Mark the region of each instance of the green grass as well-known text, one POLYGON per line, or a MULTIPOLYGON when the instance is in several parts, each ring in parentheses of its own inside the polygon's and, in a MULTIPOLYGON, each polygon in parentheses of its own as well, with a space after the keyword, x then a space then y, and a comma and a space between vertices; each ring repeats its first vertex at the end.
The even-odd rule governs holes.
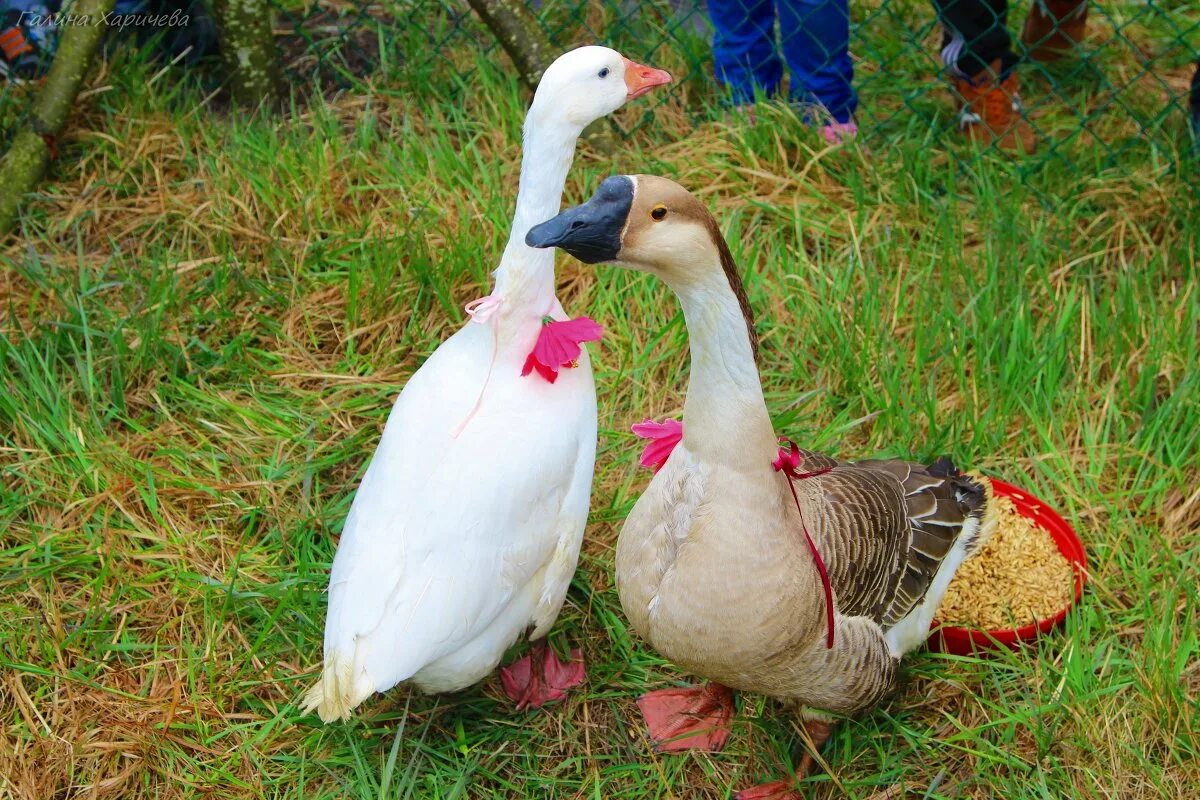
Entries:
MULTIPOLYGON (((108 72, 112 90, 93 94, 53 178, 28 207, 22 240, 3 249, 0 423, 0 796, 19 798, 726 798, 728 790, 782 775, 801 751, 792 721, 775 704, 747 694, 726 752, 662 757, 649 750, 632 700, 642 691, 685 680, 627 629, 612 583, 612 542, 649 475, 637 468, 631 422, 680 411, 687 372, 686 335, 676 301, 649 276, 560 262, 560 295, 569 309, 595 316, 609 332, 594 352, 601 415, 596 487, 584 554, 554 641, 585 648, 588 686, 542 714, 514 713, 494 682, 436 700, 396 690, 367 702, 351 723, 322 726, 294 705, 320 659, 325 577, 354 488, 400 386, 438 342, 464 322, 461 304, 485 292, 512 210, 522 98, 498 67, 477 63, 463 104, 445 104, 396 81, 302 108, 280 121, 216 115, 195 86, 145 88, 155 70, 134 60, 108 72)), ((1087 543, 1093 580, 1077 613, 1039 648, 980 660, 919 653, 905 663, 901 690, 871 714, 841 725, 823 755, 832 769, 807 781, 807 797, 864 797, 902 783, 913 798, 1193 797, 1200 793, 1200 655, 1196 635, 1200 541, 1200 213, 1189 181, 1157 162, 1096 174, 1046 170, 1020 185, 996 158, 974 159, 971 174, 955 169, 961 146, 917 126, 896 137, 829 152, 784 112, 768 109, 757 128, 687 122, 698 115, 669 102, 613 155, 581 151, 566 194, 577 202, 613 171, 660 172, 695 188, 718 215, 744 272, 762 337, 764 383, 778 429, 802 444, 847 456, 947 454, 1035 491, 1073 522, 1087 543)))

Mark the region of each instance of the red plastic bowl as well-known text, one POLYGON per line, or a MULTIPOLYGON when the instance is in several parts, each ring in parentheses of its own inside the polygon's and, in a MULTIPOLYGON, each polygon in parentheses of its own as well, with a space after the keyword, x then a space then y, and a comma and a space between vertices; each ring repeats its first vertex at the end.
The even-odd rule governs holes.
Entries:
POLYGON ((1086 555, 1081 540, 1069 524, 1057 513, 1043 502, 1024 490, 994 478, 990 480, 995 494, 1009 497, 1019 513, 1029 519, 1052 538, 1062 554, 1075 568, 1075 601, 1054 615, 1038 622, 1021 627, 985 631, 954 626, 942 626, 934 619, 928 644, 931 650, 960 655, 971 655, 983 650, 1005 647, 1016 649, 1024 642, 1030 641, 1062 624, 1070 608, 1080 600, 1087 575, 1086 555))

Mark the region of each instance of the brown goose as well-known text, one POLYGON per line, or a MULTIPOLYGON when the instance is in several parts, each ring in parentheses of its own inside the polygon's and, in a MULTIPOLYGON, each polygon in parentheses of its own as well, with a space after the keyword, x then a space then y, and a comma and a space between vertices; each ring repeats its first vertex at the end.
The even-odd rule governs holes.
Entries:
MULTIPOLYGON (((660 276, 680 298, 690 338, 691 366, 682 439, 628 516, 617 543, 616 576, 622 607, 636 631, 677 665, 712 682, 706 687, 650 693, 638 701, 659 749, 720 748, 732 710, 729 688, 771 695, 796 708, 815 747, 827 739, 833 714, 850 715, 873 706, 893 688, 899 658, 925 641, 934 613, 958 565, 979 549, 995 523, 987 520, 987 488, 942 458, 928 466, 900 460, 843 461, 800 450, 801 470, 813 476, 791 482, 772 467, 779 451, 758 378, 756 335, 742 281, 715 220, 691 194, 671 180, 649 176, 614 176, 604 181, 590 201, 531 229, 525 241, 536 247, 560 247, 586 263, 615 262, 660 276), (834 601, 831 628, 827 631, 825 592, 817 562, 823 559, 834 601)), ((791 797, 788 783, 776 782, 741 793, 742 798, 791 797)), ((806 754, 800 772, 812 764, 806 754)))

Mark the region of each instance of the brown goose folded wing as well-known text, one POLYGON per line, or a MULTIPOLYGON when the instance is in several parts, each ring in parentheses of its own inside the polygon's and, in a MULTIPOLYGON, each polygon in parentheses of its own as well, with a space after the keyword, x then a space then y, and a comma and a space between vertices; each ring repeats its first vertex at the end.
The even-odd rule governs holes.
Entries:
POLYGON ((802 451, 804 469, 814 471, 831 465, 834 470, 811 480, 819 489, 819 495, 809 495, 815 506, 809 526, 821 547, 830 549, 826 558, 835 592, 838 612, 844 616, 866 616, 887 629, 908 615, 924 598, 941 564, 950 552, 968 520, 979 515, 985 501, 984 488, 968 476, 960 475, 945 458, 926 466, 897 458, 844 462, 819 454, 802 451))

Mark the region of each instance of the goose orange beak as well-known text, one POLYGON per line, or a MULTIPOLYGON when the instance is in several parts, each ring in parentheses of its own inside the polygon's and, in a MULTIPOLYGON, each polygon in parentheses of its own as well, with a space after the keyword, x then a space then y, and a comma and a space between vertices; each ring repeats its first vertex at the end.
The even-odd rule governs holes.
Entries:
POLYGON ((627 88, 627 101, 640 97, 654 88, 671 82, 672 78, 669 72, 640 64, 624 57, 625 73, 625 81, 627 88))

